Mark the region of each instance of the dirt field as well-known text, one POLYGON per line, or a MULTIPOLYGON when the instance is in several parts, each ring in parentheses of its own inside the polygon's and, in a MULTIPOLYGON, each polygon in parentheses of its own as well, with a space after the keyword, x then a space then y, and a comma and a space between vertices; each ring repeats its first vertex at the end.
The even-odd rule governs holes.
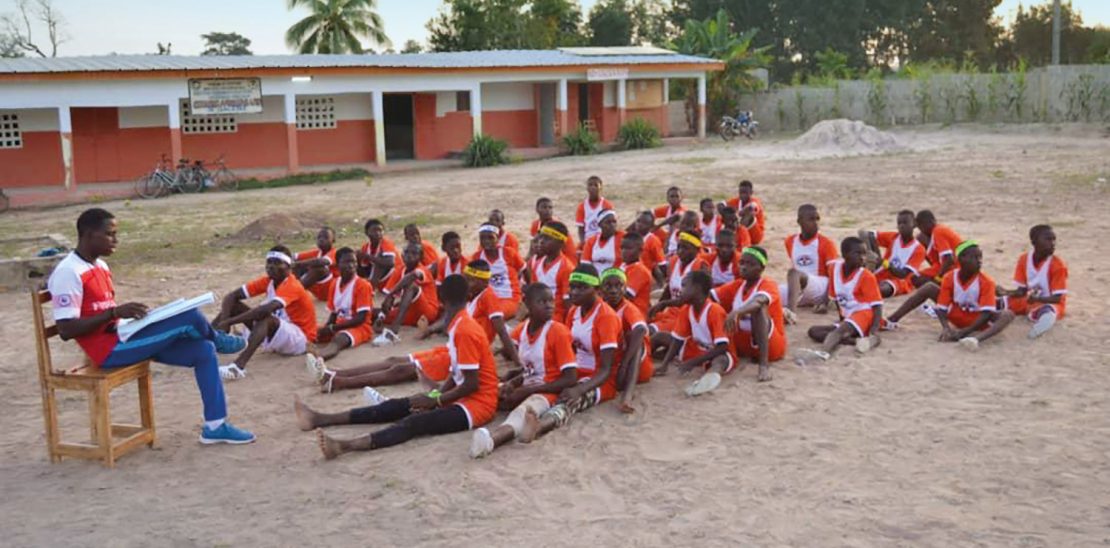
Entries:
MULTIPOLYGON (((824 232, 839 239, 863 227, 893 227, 896 210, 932 208, 943 222, 984 243, 985 270, 1007 287, 1030 225, 1047 221, 1057 228, 1059 253, 1071 266, 1068 316, 1044 339, 1028 341, 1024 320, 973 355, 935 342, 939 327, 916 313, 874 353, 807 368, 780 361, 770 384, 757 384, 752 366, 703 399, 687 400, 675 375, 644 386, 632 419, 604 405, 531 446, 508 446, 483 462, 468 459, 469 433, 417 440, 400 447, 323 463, 312 434, 296 430, 290 405, 294 394, 327 411, 359 404, 359 393, 320 395, 304 373, 302 358, 258 357, 248 379, 227 385, 232 420, 258 434, 258 443, 245 447, 201 447, 196 443, 201 409, 191 371, 156 366, 157 449, 128 456, 112 471, 84 461, 47 462, 27 294, 0 294, 0 523, 5 545, 163 546, 426 545, 453 544, 567 546, 747 545, 756 546, 1089 546, 1110 544, 1110 319, 1105 307, 1110 300, 1110 143, 1101 127, 1020 127, 898 131, 908 152, 838 159, 795 150, 785 141, 702 146, 551 160, 493 169, 427 172, 316 186, 103 204, 121 219, 120 249, 111 259, 120 299, 156 303, 208 289, 222 293, 261 273, 266 243, 227 237, 269 212, 326 219, 341 231, 340 244, 362 244, 361 225, 369 216, 383 217, 396 240, 404 223, 417 222, 434 242, 443 230, 460 229, 474 246, 474 230, 489 208, 503 208, 514 231, 526 237, 536 196, 552 196, 560 217, 571 218, 588 174, 601 175, 624 223, 638 209, 662 203, 667 185, 681 185, 690 201, 731 196, 739 179, 750 178, 767 207, 772 278, 781 279, 784 269, 782 238, 795 229, 794 208, 806 201, 820 206, 824 232)), ((80 207, 3 214, 0 237, 71 232, 80 207)), ((70 437, 86 437, 84 398, 66 394, 63 415, 70 437)), ((792 347, 805 346, 804 329, 828 319, 804 312, 789 334, 792 347)), ((361 364, 388 354, 368 347, 341 354, 335 365, 361 364)), ((134 419, 134 396, 120 392, 114 399, 116 417, 134 419)), ((76 360, 76 345, 56 344, 57 360, 76 360)), ((287 239, 297 249, 309 248, 311 233, 287 239)), ((407 395, 416 387, 408 385, 382 389, 388 395, 407 395)), ((372 428, 348 427, 338 435, 366 434, 372 428)))

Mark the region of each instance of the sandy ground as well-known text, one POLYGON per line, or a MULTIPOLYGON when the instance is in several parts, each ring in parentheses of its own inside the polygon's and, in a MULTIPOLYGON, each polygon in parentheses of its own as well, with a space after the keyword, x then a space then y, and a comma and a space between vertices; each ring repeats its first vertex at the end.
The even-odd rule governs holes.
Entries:
MULTIPOLYGON (((657 379, 641 391, 638 414, 627 419, 608 404, 576 418, 572 425, 529 446, 508 446, 483 462, 467 458, 469 433, 422 439, 385 451, 323 462, 312 435, 296 430, 290 406, 294 393, 326 411, 359 404, 359 393, 319 395, 298 358, 259 357, 246 379, 227 386, 233 420, 259 435, 256 445, 205 448, 196 444, 200 406, 190 371, 156 366, 157 448, 127 456, 113 471, 85 461, 47 462, 26 293, 0 294, 0 525, 6 546, 55 545, 437 545, 454 544, 566 546, 585 543, 614 546, 692 545, 825 546, 1089 546, 1110 544, 1110 360, 1108 203, 1110 142, 1099 127, 930 128, 898 134, 910 152, 836 159, 792 150, 786 141, 705 145, 583 158, 565 158, 485 170, 447 170, 307 187, 105 204, 123 220, 120 250, 111 258, 121 299, 155 303, 202 290, 224 291, 261 272, 264 243, 226 245, 214 243, 267 212, 323 214, 343 231, 341 244, 361 244, 360 225, 369 216, 385 216, 396 239, 404 222, 420 222, 431 240, 447 229, 461 229, 469 238, 489 207, 503 208, 517 234, 525 234, 537 195, 552 196, 561 217, 571 218, 586 176, 599 173, 624 222, 637 209, 661 203, 668 184, 684 187, 689 199, 730 196, 739 178, 752 178, 767 207, 773 278, 783 275, 782 238, 794 229, 794 208, 805 201, 820 205, 824 232, 839 239, 862 227, 892 227, 897 209, 930 207, 962 234, 984 242, 985 270, 1007 285, 1031 224, 1048 221, 1057 227, 1059 253, 1071 265, 1069 315, 1052 334, 1031 343, 1024 320, 974 355, 935 342, 938 327, 924 316, 914 315, 874 353, 807 368, 779 362, 772 383, 756 384, 754 366, 728 379, 718 392, 696 401, 681 396, 682 378, 657 379)), ((70 231, 79 207, 0 216, 0 236, 70 231)), ((63 395, 63 421, 71 438, 86 436, 84 397, 63 395)), ((338 366, 361 364, 411 347, 385 351, 361 347, 334 360, 338 366)), ((134 395, 120 391, 114 399, 116 417, 134 420, 134 395)), ((788 329, 792 346, 804 344, 804 328, 827 319, 805 312, 800 325, 788 329)), ((75 345, 54 345, 58 361, 76 360, 75 345)), ((416 385, 383 388, 386 395, 408 395, 416 385)), ((349 426, 334 433, 353 436, 373 429, 349 426)), ((310 247, 307 234, 292 240, 296 248, 310 247)))

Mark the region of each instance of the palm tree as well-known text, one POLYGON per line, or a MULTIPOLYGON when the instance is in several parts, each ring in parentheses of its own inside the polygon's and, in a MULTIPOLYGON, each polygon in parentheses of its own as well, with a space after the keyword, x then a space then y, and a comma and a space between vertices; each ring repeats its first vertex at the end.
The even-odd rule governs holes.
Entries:
POLYGON ((310 10, 311 14, 293 25, 286 31, 285 40, 289 47, 303 54, 332 54, 353 53, 360 54, 366 52, 359 38, 367 38, 372 44, 390 47, 391 43, 383 29, 383 22, 377 11, 377 0, 287 0, 288 9, 304 6, 310 10))

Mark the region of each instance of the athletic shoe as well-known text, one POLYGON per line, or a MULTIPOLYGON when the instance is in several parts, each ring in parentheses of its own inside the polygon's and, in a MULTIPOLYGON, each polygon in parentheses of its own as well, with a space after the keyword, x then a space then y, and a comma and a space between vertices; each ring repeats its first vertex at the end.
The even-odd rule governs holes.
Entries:
POLYGON ((371 405, 378 405, 384 402, 388 399, 374 388, 368 386, 363 388, 363 397, 366 402, 371 405))
POLYGON ((937 315, 934 307, 928 304, 923 304, 917 309, 929 317, 933 319, 937 319, 937 315))
POLYGON ((716 372, 708 372, 692 383, 687 388, 685 392, 687 396, 698 396, 714 390, 720 385, 722 378, 720 374, 716 372))
POLYGON ((375 338, 372 342, 372 346, 377 347, 388 346, 400 341, 400 336, 388 328, 384 328, 382 333, 375 338))
POLYGON ((795 357, 795 363, 799 365, 807 365, 811 362, 818 360, 822 362, 827 362, 831 357, 830 353, 820 350, 804 348, 796 352, 795 357))
POLYGON ((225 422, 215 429, 209 429, 206 425, 202 429, 199 441, 203 444, 217 444, 221 443, 234 444, 246 444, 254 442, 256 438, 254 434, 250 432, 236 427, 225 421, 225 422))
POLYGON ((1053 312, 1048 312, 1041 315, 1036 321, 1028 334, 1028 339, 1035 339, 1044 334, 1052 328, 1056 322, 1058 316, 1053 312))
POLYGON ((978 350, 980 342, 977 338, 969 336, 970 337, 965 337, 959 340, 958 344, 965 349, 971 352, 974 352, 978 350))
POLYGON ((883 318, 880 323, 880 331, 896 331, 900 329, 900 323, 892 321, 883 318))
POLYGON ((221 354, 230 354, 240 352, 247 345, 247 341, 244 337, 236 336, 220 330, 215 330, 214 342, 217 352, 221 354))
POLYGON ((494 442, 488 429, 484 427, 475 430, 472 436, 469 452, 469 456, 473 459, 478 459, 490 455, 494 450, 494 442))
POLYGON ((220 377, 225 380, 236 380, 245 378, 246 374, 246 371, 238 367, 237 364, 231 364, 219 367, 220 377))
POLYGON ((306 369, 313 379, 319 382, 323 379, 324 371, 326 367, 324 359, 309 353, 310 354, 306 354, 306 369))
POLYGON ((858 338, 855 343, 856 352, 863 354, 868 352, 878 345, 876 341, 880 340, 869 336, 867 337, 858 338))

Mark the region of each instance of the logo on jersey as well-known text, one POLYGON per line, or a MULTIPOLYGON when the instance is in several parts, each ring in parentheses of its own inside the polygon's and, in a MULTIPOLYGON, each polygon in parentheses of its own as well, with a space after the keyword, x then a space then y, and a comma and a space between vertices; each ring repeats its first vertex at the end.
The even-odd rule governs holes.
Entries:
POLYGON ((806 255, 802 255, 797 257, 795 261, 798 266, 802 267, 806 267, 815 264, 816 261, 810 256, 806 255))
POLYGON ((71 296, 67 294, 63 294, 54 296, 54 300, 55 306, 60 307, 70 307, 73 303, 71 296))

